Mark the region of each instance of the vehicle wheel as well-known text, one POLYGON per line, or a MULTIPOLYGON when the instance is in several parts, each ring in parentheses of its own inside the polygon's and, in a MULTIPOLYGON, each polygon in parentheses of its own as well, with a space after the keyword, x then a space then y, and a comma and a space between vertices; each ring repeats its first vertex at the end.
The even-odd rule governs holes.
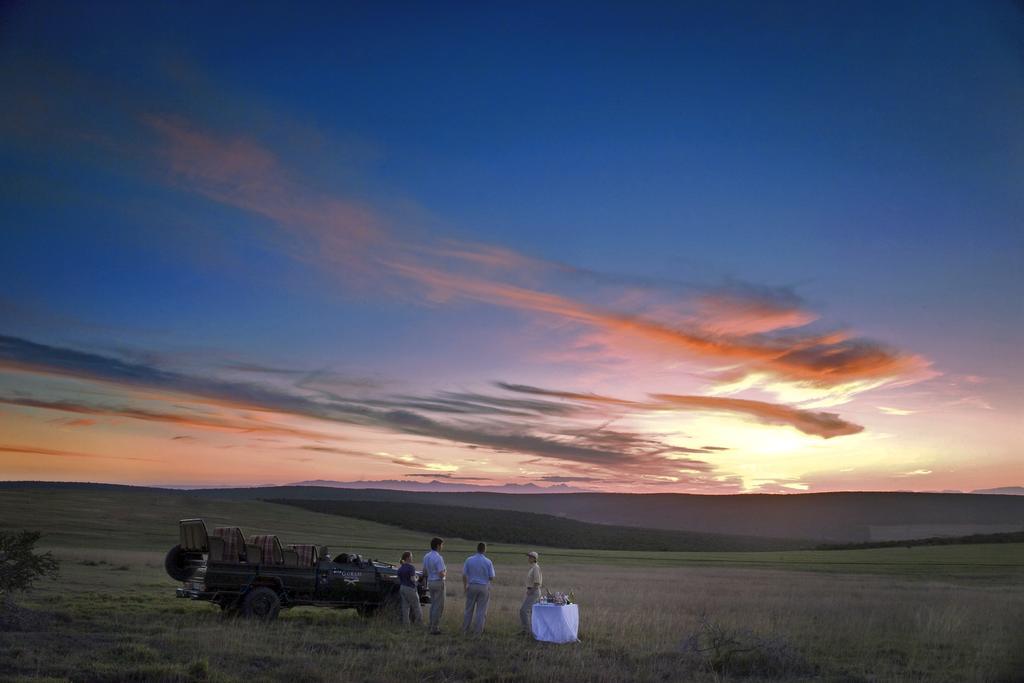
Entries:
POLYGON ((165 557, 165 569, 169 576, 177 581, 187 581, 194 574, 194 569, 189 566, 186 552, 182 549, 180 545, 176 545, 168 551, 165 557))
POLYGON ((266 587, 258 587, 247 593, 242 602, 241 613, 243 617, 267 621, 271 621, 277 617, 281 607, 280 599, 275 591, 266 587))

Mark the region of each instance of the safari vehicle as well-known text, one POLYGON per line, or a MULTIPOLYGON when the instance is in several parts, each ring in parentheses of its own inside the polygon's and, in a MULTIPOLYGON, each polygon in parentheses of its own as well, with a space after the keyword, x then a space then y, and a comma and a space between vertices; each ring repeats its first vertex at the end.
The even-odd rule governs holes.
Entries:
MULTIPOLYGON (((346 553, 330 557, 326 547, 309 544, 283 546, 276 535, 258 535, 246 540, 238 527, 216 527, 210 534, 203 519, 186 519, 179 522, 179 542, 166 554, 165 567, 170 577, 184 583, 176 592, 177 597, 212 602, 226 612, 263 620, 275 619, 281 608, 310 605, 338 608, 354 608, 362 617, 380 613, 399 614, 399 585, 397 566, 346 553)), ((417 587, 421 603, 429 603, 425 577, 417 571, 417 587)))

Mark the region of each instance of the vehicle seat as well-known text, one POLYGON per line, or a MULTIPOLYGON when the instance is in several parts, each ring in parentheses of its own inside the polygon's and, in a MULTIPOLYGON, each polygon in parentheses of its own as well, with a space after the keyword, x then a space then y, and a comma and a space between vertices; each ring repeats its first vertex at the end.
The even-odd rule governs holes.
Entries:
POLYGON ((261 564, 284 565, 283 549, 281 543, 276 535, 257 535, 250 538, 250 543, 258 547, 260 552, 261 564))
POLYGON ((317 546, 309 544, 293 544, 289 547, 298 554, 298 566, 312 566, 317 564, 318 560, 318 550, 317 546))
POLYGON ((298 554, 295 550, 285 549, 282 552, 284 566, 289 567, 300 567, 300 559, 298 554))
POLYGON ((191 552, 205 552, 208 548, 208 534, 205 524, 202 519, 187 519, 179 521, 179 544, 183 550, 191 552))
POLYGON ((245 544, 246 556, 246 562, 249 564, 258 564, 262 561, 261 554, 261 549, 259 545, 253 544, 245 544))
POLYGON ((224 539, 213 536, 208 536, 208 545, 209 551, 207 557, 208 561, 216 562, 217 561, 223 561, 222 558, 224 554, 224 539))
POLYGON ((213 545, 211 543, 211 548, 210 557, 216 561, 236 563, 244 559, 246 549, 246 545, 241 530, 237 527, 218 527, 213 530, 213 537, 218 538, 223 540, 222 551, 218 554, 214 553, 213 545))

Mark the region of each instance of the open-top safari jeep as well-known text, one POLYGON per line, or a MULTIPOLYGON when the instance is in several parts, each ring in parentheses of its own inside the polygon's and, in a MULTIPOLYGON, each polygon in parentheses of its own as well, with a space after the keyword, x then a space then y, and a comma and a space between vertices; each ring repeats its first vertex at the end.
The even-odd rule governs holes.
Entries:
MULTIPOLYGON (((394 565, 344 553, 331 557, 326 547, 306 544, 283 547, 276 535, 256 535, 246 540, 238 527, 217 527, 210 533, 202 519, 186 519, 179 522, 179 543, 170 549, 165 560, 165 567, 171 578, 184 583, 176 592, 178 597, 212 602, 226 611, 236 611, 243 616, 267 620, 274 619, 281 608, 309 605, 356 609, 360 615, 369 616, 380 612, 398 614, 400 602, 397 569, 394 565)), ((421 603, 430 602, 424 576, 417 572, 417 585, 421 603)))

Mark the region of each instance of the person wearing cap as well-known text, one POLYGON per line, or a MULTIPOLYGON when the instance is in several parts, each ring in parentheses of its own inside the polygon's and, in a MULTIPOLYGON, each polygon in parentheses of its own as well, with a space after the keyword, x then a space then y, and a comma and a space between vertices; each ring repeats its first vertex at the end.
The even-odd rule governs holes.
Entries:
POLYGON ((527 553, 528 562, 530 566, 526 578, 526 594, 520 610, 520 617, 523 633, 528 634, 532 633, 531 619, 533 606, 539 599, 542 582, 542 573, 538 561, 539 557, 537 552, 533 551, 527 553))

